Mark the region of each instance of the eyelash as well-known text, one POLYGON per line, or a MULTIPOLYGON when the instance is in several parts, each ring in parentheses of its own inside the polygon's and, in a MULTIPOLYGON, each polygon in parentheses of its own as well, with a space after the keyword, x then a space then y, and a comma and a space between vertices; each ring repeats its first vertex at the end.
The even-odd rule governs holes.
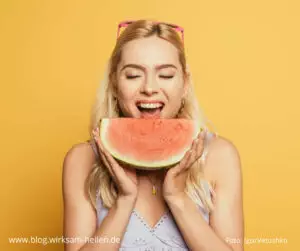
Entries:
MULTIPOLYGON (((134 79, 140 77, 139 75, 134 75, 130 76, 126 76, 127 79, 134 79)), ((174 77, 175 76, 170 76, 160 75, 161 78, 166 79, 170 79, 174 77)))

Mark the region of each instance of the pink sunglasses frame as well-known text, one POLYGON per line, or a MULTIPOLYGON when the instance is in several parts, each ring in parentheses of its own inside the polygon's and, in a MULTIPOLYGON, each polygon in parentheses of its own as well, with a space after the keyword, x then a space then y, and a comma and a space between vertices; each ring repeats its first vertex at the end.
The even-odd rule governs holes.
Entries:
MULTIPOLYGON (((181 32, 182 38, 182 42, 184 46, 184 31, 183 27, 180 26, 175 24, 168 23, 156 21, 153 23, 156 24, 162 23, 167 25, 171 27, 177 31, 181 32)), ((134 20, 125 20, 127 21, 123 21, 118 24, 117 37, 118 39, 121 27, 126 27, 130 24, 136 21, 134 20)))

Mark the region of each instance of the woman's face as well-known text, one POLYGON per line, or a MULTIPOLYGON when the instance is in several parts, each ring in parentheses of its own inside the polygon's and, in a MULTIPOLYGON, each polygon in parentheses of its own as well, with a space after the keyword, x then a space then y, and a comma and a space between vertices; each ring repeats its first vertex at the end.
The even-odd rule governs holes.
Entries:
POLYGON ((182 99, 186 89, 186 85, 183 80, 183 74, 181 65, 179 61, 177 49, 171 43, 156 36, 151 37, 133 40, 127 43, 124 47, 122 53, 122 59, 118 65, 117 74, 118 83, 117 84, 117 96, 120 108, 124 116, 138 118, 175 118, 181 106, 182 99))

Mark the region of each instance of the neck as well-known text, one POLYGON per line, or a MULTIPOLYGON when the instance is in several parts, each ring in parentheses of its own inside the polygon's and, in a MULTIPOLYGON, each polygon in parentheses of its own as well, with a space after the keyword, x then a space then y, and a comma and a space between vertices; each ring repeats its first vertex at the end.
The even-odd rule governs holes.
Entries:
POLYGON ((137 169, 136 172, 137 175, 142 178, 143 177, 149 177, 153 179, 158 180, 164 179, 164 177, 166 173, 166 169, 152 170, 141 170, 137 169))
POLYGON ((150 194, 154 195, 158 198, 161 197, 162 193, 161 195, 162 186, 166 172, 166 169, 154 170, 140 170, 136 169, 137 177, 139 181, 139 192, 145 194, 150 194))

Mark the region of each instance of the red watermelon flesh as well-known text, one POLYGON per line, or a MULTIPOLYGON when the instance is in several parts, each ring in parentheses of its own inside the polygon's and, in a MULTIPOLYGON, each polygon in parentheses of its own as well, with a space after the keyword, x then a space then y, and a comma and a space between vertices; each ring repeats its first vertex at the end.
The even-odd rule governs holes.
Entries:
POLYGON ((189 150, 193 141, 201 130, 197 122, 187 119, 163 119, 119 118, 105 118, 101 120, 100 127, 100 135, 101 141, 110 154, 119 160, 134 166, 139 169, 157 169, 170 166, 180 161, 183 157, 186 151, 189 150))

